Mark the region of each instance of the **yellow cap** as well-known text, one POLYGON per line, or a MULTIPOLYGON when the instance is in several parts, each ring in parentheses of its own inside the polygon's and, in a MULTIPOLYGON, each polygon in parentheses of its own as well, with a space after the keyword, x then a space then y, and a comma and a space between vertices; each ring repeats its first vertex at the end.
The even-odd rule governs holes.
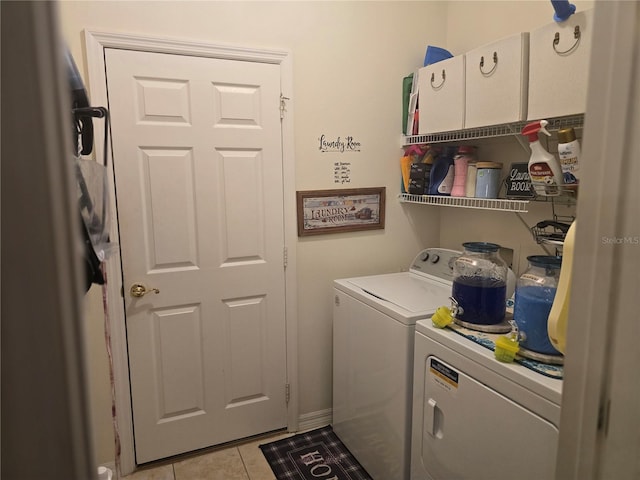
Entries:
POLYGON ((516 354, 519 349, 519 344, 517 340, 512 336, 501 336, 496 339, 495 346, 495 355, 496 359, 502 362, 510 363, 514 361, 516 354))
POLYGON ((443 306, 438 308, 432 317, 432 321, 434 326, 438 328, 443 328, 450 324, 453 320, 450 309, 447 307, 443 306))

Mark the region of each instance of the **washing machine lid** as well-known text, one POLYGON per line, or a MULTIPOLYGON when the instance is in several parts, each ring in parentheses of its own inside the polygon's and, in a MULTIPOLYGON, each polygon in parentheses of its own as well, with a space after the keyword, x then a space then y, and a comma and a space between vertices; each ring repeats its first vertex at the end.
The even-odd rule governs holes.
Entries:
POLYGON ((408 272, 400 272, 400 273, 353 278, 346 281, 350 284, 365 293, 385 302, 390 303, 416 316, 422 317, 426 315, 430 315, 440 306, 450 304, 448 299, 451 294, 451 284, 429 280, 408 272))

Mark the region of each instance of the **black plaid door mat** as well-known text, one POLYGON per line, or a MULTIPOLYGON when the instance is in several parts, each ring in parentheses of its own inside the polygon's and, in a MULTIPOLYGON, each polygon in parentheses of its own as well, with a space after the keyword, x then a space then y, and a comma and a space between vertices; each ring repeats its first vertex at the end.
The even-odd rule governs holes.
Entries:
POLYGON ((331 425, 259 446, 278 480, 372 480, 371 478, 339 439, 333 431, 331 425))

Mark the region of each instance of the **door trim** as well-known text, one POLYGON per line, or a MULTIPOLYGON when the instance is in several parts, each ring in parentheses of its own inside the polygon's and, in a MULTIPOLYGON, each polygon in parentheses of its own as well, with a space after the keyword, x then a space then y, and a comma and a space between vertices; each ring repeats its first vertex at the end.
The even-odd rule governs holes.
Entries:
MULTIPOLYGON (((287 407, 287 429, 295 432, 298 428, 299 397, 298 393, 296 253, 295 246, 297 242, 293 129, 293 97, 292 60, 290 51, 252 48, 232 45, 213 44, 195 41, 90 30, 83 30, 89 91, 92 104, 106 106, 108 102, 106 78, 105 49, 110 48, 256 62, 281 65, 281 94, 287 98, 286 112, 282 121, 283 173, 284 201, 284 236, 287 260, 285 272, 286 358, 287 382, 290 386, 290 395, 287 407)), ((125 308, 121 281, 122 275, 120 254, 109 257, 106 262, 107 279, 116 279, 107 283, 107 295, 108 321, 111 334, 112 364, 115 391, 116 425, 119 433, 121 446, 120 475, 126 475, 136 470, 125 321, 125 308)), ((116 215, 115 186, 113 169, 108 169, 109 201, 113 219, 116 215)), ((95 138, 104 138, 104 122, 95 122, 95 138)), ((119 238, 118 221, 111 221, 110 238, 119 238)), ((95 149, 96 158, 103 158, 103 146, 101 142, 96 142, 95 149)))
POLYGON ((633 477, 632 472, 637 473, 637 453, 640 442, 637 433, 637 344, 637 292, 637 287, 638 233, 636 180, 635 152, 640 144, 635 134, 640 126, 638 74, 640 57, 636 41, 640 33, 640 9, 636 2, 596 2, 587 94, 587 120, 583 133, 583 155, 580 159, 582 184, 577 206, 580 220, 576 227, 574 258, 582 260, 573 265, 562 400, 562 407, 556 479, 588 480, 633 477))

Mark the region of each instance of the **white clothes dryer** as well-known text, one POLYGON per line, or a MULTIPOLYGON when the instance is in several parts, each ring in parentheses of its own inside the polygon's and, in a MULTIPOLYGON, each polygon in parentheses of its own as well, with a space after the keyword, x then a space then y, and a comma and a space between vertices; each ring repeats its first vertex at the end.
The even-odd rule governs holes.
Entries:
MULTIPOLYGON (((441 329, 434 327, 430 319, 417 322, 415 336, 411 480, 552 480, 554 476, 561 402, 562 380, 544 375, 518 363, 502 363, 496 360, 493 351, 479 343, 449 328, 441 329)), ((483 341, 494 340, 499 335, 479 334, 483 341)))
POLYGON ((449 305, 452 277, 452 262, 461 252, 429 247, 416 256, 408 272, 334 280, 333 350, 333 430, 374 480, 408 480, 410 472, 411 407, 412 395, 415 323, 432 315, 439 306, 449 305))

